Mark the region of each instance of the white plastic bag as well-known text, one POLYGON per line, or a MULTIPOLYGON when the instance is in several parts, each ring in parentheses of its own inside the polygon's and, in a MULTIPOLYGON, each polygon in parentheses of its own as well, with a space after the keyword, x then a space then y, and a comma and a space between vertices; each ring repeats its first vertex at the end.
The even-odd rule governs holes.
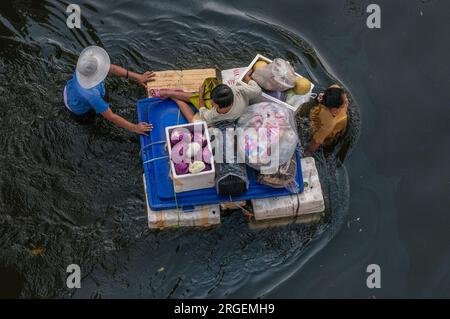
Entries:
POLYGON ((260 171, 264 174, 272 174, 276 172, 280 166, 288 162, 292 157, 297 147, 299 141, 296 129, 295 117, 292 111, 273 102, 264 102, 248 106, 240 118, 237 125, 239 130, 238 137, 239 151, 245 155, 246 163, 250 166, 260 171))
POLYGON ((297 169, 297 161, 296 154, 294 154, 291 160, 284 164, 279 167, 276 173, 272 174, 257 174, 257 182, 274 188, 285 188, 293 193, 299 193, 299 186, 296 181, 297 169))
POLYGON ((295 79, 296 77, 295 72, 291 65, 286 61, 277 57, 274 61, 266 66, 256 70, 252 75, 252 78, 264 89, 270 91, 285 91, 295 86, 295 79))
POLYGON ((297 109, 303 105, 303 104, 308 102, 312 99, 316 98, 317 96, 317 94, 311 92, 303 95, 297 95, 294 93, 289 93, 286 97, 286 103, 296 108, 297 109))

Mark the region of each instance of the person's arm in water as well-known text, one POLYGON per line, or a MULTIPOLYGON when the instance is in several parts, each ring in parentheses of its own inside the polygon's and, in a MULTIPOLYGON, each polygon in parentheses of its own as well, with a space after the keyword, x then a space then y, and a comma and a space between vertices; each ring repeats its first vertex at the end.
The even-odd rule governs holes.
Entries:
POLYGON ((311 141, 308 145, 308 146, 304 154, 305 157, 307 157, 311 156, 318 150, 321 145, 321 144, 314 141, 311 141))
POLYGON ((148 71, 142 74, 139 74, 128 70, 122 67, 112 64, 110 66, 109 74, 111 75, 115 75, 120 77, 129 78, 133 79, 142 85, 145 86, 146 83, 150 81, 154 81, 155 73, 151 71, 148 71))
POLYGON ((188 122, 192 123, 194 119, 194 115, 195 115, 193 111, 186 102, 180 100, 174 99, 174 100, 177 104, 178 105, 181 112, 187 120, 188 122))
POLYGON ((104 118, 120 127, 121 127, 128 130, 128 131, 143 135, 149 135, 146 133, 150 132, 153 128, 152 124, 149 124, 144 122, 136 124, 132 123, 128 121, 122 117, 116 114, 109 108, 104 112, 100 114, 104 117, 104 118))

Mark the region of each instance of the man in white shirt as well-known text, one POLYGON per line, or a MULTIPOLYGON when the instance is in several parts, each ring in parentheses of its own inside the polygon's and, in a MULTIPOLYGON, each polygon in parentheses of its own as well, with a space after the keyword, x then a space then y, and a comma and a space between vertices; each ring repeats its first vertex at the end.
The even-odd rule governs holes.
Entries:
POLYGON ((250 101, 259 97, 262 91, 256 82, 252 80, 249 73, 243 79, 247 85, 228 86, 223 84, 216 86, 211 93, 211 103, 213 107, 211 109, 207 109, 204 104, 202 88, 199 93, 200 98, 199 103, 200 105, 199 112, 195 113, 187 103, 192 95, 186 92, 169 91, 161 92, 161 97, 170 97, 177 103, 182 113, 189 122, 200 121, 204 121, 210 124, 217 122, 226 120, 231 121, 237 120, 241 116, 245 109, 250 103, 250 101))

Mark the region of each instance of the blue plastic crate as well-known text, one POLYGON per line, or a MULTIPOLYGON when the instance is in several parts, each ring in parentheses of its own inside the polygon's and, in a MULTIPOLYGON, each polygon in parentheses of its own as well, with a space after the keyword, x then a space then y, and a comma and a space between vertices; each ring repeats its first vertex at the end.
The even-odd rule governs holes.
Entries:
MULTIPOLYGON (((172 181, 169 176, 170 170, 168 155, 165 144, 166 143, 165 128, 169 126, 188 123, 182 115, 176 103, 171 100, 151 99, 144 99, 137 102, 138 122, 147 122, 153 124, 153 130, 149 136, 140 136, 142 156, 144 164, 144 170, 148 196, 148 202, 151 209, 155 211, 168 209, 179 208, 187 210, 199 205, 208 205, 228 202, 233 201, 243 201, 252 199, 265 198, 290 195, 292 193, 285 189, 277 189, 256 183, 256 175, 254 169, 248 168, 248 176, 250 183, 249 190, 241 196, 231 198, 218 195, 215 188, 211 188, 175 194, 172 181)), ((303 181, 300 158, 297 152, 297 158, 298 166, 296 179, 302 193, 303 191, 303 181)))

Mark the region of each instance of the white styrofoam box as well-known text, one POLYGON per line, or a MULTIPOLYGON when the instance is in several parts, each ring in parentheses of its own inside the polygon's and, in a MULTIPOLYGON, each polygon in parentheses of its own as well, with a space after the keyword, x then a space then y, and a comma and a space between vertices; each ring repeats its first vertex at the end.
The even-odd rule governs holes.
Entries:
POLYGON ((303 179, 305 184, 304 193, 264 199, 256 199, 251 201, 253 208, 254 216, 256 221, 304 215, 323 212, 325 210, 324 199, 317 169, 315 165, 315 161, 312 157, 301 159, 303 179))
POLYGON ((305 215, 299 215, 298 217, 294 217, 280 218, 267 220, 257 221, 252 218, 249 223, 249 228, 253 230, 258 230, 267 228, 280 227, 285 226, 291 224, 307 224, 318 223, 322 218, 324 214, 322 213, 312 213, 305 215))
MULTIPOLYGON (((243 80, 244 76, 252 69, 254 65, 257 61, 261 60, 265 61, 269 63, 272 63, 273 61, 266 57, 260 54, 257 54, 256 56, 250 64, 241 75, 238 80, 239 83, 243 85, 248 85, 243 80)), ((277 103, 282 105, 295 112, 296 114, 300 107, 295 107, 288 104, 269 95, 263 92, 262 97, 267 101, 269 101, 277 103)), ((309 92, 310 93, 311 93, 314 87, 314 83, 311 83, 311 88, 309 92)), ((297 77, 302 77, 303 79, 303 76, 297 73, 295 73, 297 77)))
POLYGON ((220 224, 220 205, 206 205, 197 207, 193 211, 185 212, 180 210, 172 209, 171 210, 155 211, 148 209, 148 224, 150 229, 163 229, 173 227, 207 227, 220 224))
POLYGON ((237 68, 225 70, 221 71, 222 83, 230 86, 235 85, 239 82, 238 81, 242 76, 247 68, 245 67, 241 67, 243 68, 237 68))
POLYGON ((147 206, 148 224, 150 229, 163 229, 173 227, 207 227, 220 224, 220 204, 199 206, 195 207, 194 210, 187 212, 181 210, 173 209, 158 211, 153 211, 150 207, 148 201, 148 197, 145 178, 143 174, 144 188, 147 206))
POLYGON ((211 170, 195 174, 177 175, 175 169, 173 161, 171 160, 172 148, 170 140, 170 135, 173 129, 178 128, 184 128, 189 129, 192 133, 195 126, 201 126, 207 140, 207 146, 212 154, 212 149, 210 141, 210 137, 207 126, 206 122, 197 122, 180 125, 166 127, 166 137, 170 161, 171 175, 172 180, 174 185, 174 189, 176 193, 178 193, 208 188, 215 186, 215 170, 214 161, 212 157, 211 164, 211 170))

